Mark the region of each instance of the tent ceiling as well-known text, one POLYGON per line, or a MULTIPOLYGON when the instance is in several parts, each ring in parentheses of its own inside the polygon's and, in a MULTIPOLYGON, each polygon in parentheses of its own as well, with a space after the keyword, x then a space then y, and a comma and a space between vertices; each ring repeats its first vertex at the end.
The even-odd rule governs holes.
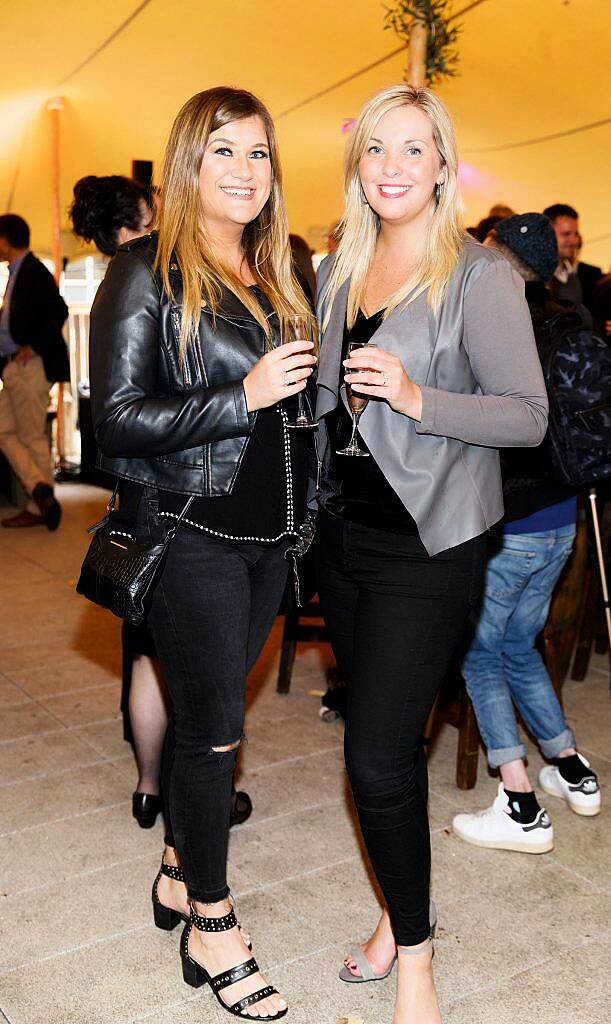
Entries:
MULTIPOLYGON (((342 124, 373 91, 402 78, 406 56, 399 54, 289 114, 283 112, 390 53, 400 45, 396 35, 383 30, 384 8, 381 0, 354 0, 346 5, 319 0, 236 0, 228 5, 212 0, 151 0, 111 42, 83 67, 79 67, 140 5, 137 0, 35 0, 3 7, 5 46, 0 104, 0 204, 24 215, 32 224, 34 247, 48 253, 51 234, 49 173, 50 129, 44 101, 58 94, 66 100, 62 118, 61 199, 66 253, 73 251, 66 214, 74 181, 86 173, 129 173, 132 158, 153 159, 158 167, 170 124, 182 102, 196 91, 218 83, 239 84, 261 95, 277 118, 291 228, 313 238, 341 212, 342 124)), ((610 89, 608 41, 611 36, 611 4, 588 0, 484 0, 463 16, 460 75, 438 89, 454 115, 465 169, 464 190, 469 223, 484 215, 492 202, 503 201, 519 210, 539 209, 553 201, 569 201, 580 210, 586 258, 608 267, 611 256, 611 215, 609 200, 610 124, 534 145, 487 153, 478 150, 562 132, 608 118, 610 89)), ((468 6, 467 0, 455 0, 456 12, 468 6)))

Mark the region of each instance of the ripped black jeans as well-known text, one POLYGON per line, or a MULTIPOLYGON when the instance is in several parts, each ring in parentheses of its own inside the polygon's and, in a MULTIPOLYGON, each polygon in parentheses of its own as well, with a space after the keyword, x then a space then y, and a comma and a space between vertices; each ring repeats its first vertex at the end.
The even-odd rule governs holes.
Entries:
MULTIPOLYGON (((148 621, 173 703, 175 744, 166 744, 163 776, 169 779, 169 832, 165 839, 177 849, 192 900, 210 903, 224 899, 229 892, 226 873, 232 782, 237 750, 218 753, 213 748, 230 746, 241 740, 244 728, 246 677, 262 650, 279 607, 287 576, 286 541, 271 546, 225 542, 188 528, 180 528, 170 545, 160 580, 156 586, 148 621)), ((156 503, 145 493, 139 518, 141 529, 156 518, 156 503)))

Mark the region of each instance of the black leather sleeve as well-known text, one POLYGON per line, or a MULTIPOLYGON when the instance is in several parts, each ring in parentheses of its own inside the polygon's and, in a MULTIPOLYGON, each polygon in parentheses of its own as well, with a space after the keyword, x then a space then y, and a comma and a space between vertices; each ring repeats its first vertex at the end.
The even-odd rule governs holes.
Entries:
POLYGON ((140 256, 132 252, 119 250, 111 263, 97 294, 91 314, 90 345, 91 405, 95 436, 102 454, 112 457, 155 457, 194 448, 216 440, 250 435, 255 417, 249 417, 242 380, 229 381, 219 386, 203 387, 186 395, 160 395, 159 361, 165 359, 160 344, 160 296, 158 286, 149 266, 140 256))

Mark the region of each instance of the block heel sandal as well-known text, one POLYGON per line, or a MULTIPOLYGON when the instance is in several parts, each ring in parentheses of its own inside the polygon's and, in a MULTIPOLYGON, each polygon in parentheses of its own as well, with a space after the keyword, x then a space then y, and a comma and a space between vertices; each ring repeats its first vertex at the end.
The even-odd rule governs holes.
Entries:
POLYGON ((273 1021, 278 1020, 286 1015, 288 1007, 272 1015, 253 1017, 244 1012, 250 1007, 271 995, 279 993, 271 984, 264 987, 230 1005, 221 996, 222 991, 258 972, 259 968, 256 960, 252 958, 215 976, 211 976, 204 967, 190 956, 188 946, 189 936, 193 927, 202 932, 214 933, 227 931, 239 925, 233 909, 221 918, 210 918, 198 915, 191 905, 190 919, 183 931, 181 942, 181 956, 184 983, 196 988, 208 983, 221 1007, 229 1013, 241 1019, 252 1021, 273 1021))
MULTIPOLYGON (((395 965, 397 958, 396 953, 386 971, 376 974, 367 958, 364 949, 360 946, 350 951, 349 955, 357 965, 360 975, 354 975, 344 963, 339 972, 339 979, 349 984, 361 984, 373 981, 382 981, 390 975, 395 965)), ((429 908, 429 916, 430 930, 429 939, 431 940, 435 937, 437 926, 437 907, 432 899, 429 908)))
MULTIPOLYGON (((188 916, 161 903, 158 893, 158 884, 162 874, 176 881, 185 883, 184 873, 181 867, 166 864, 162 861, 159 871, 154 881, 152 889, 152 899, 154 922, 157 928, 168 931, 174 930, 179 923, 190 921, 188 916)), ((238 921, 239 927, 248 949, 252 951, 252 944, 250 936, 246 934, 238 921)), ((230 893, 229 898, 233 908, 235 911, 235 902, 233 897, 230 893)))
POLYGON ((179 882, 185 882, 184 874, 182 868, 166 864, 162 861, 159 871, 154 881, 152 888, 152 901, 154 918, 154 922, 157 928, 168 931, 172 931, 177 925, 188 920, 188 917, 173 909, 168 907, 161 903, 158 893, 158 884, 162 875, 179 882))

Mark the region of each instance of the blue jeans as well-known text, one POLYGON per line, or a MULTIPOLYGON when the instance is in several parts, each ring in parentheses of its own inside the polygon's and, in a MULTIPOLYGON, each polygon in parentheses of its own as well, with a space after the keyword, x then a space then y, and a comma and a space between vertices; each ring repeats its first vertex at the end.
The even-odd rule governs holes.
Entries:
POLYGON ((463 663, 463 673, 487 752, 490 767, 495 768, 512 761, 525 758, 525 749, 520 739, 514 708, 515 704, 528 728, 537 740, 544 757, 553 758, 564 749, 575 745, 574 736, 566 721, 540 654, 535 648, 536 637, 545 625, 554 588, 572 548, 576 528, 572 524, 557 529, 527 534, 507 534, 493 540, 486 569, 485 590, 473 640, 463 663))

